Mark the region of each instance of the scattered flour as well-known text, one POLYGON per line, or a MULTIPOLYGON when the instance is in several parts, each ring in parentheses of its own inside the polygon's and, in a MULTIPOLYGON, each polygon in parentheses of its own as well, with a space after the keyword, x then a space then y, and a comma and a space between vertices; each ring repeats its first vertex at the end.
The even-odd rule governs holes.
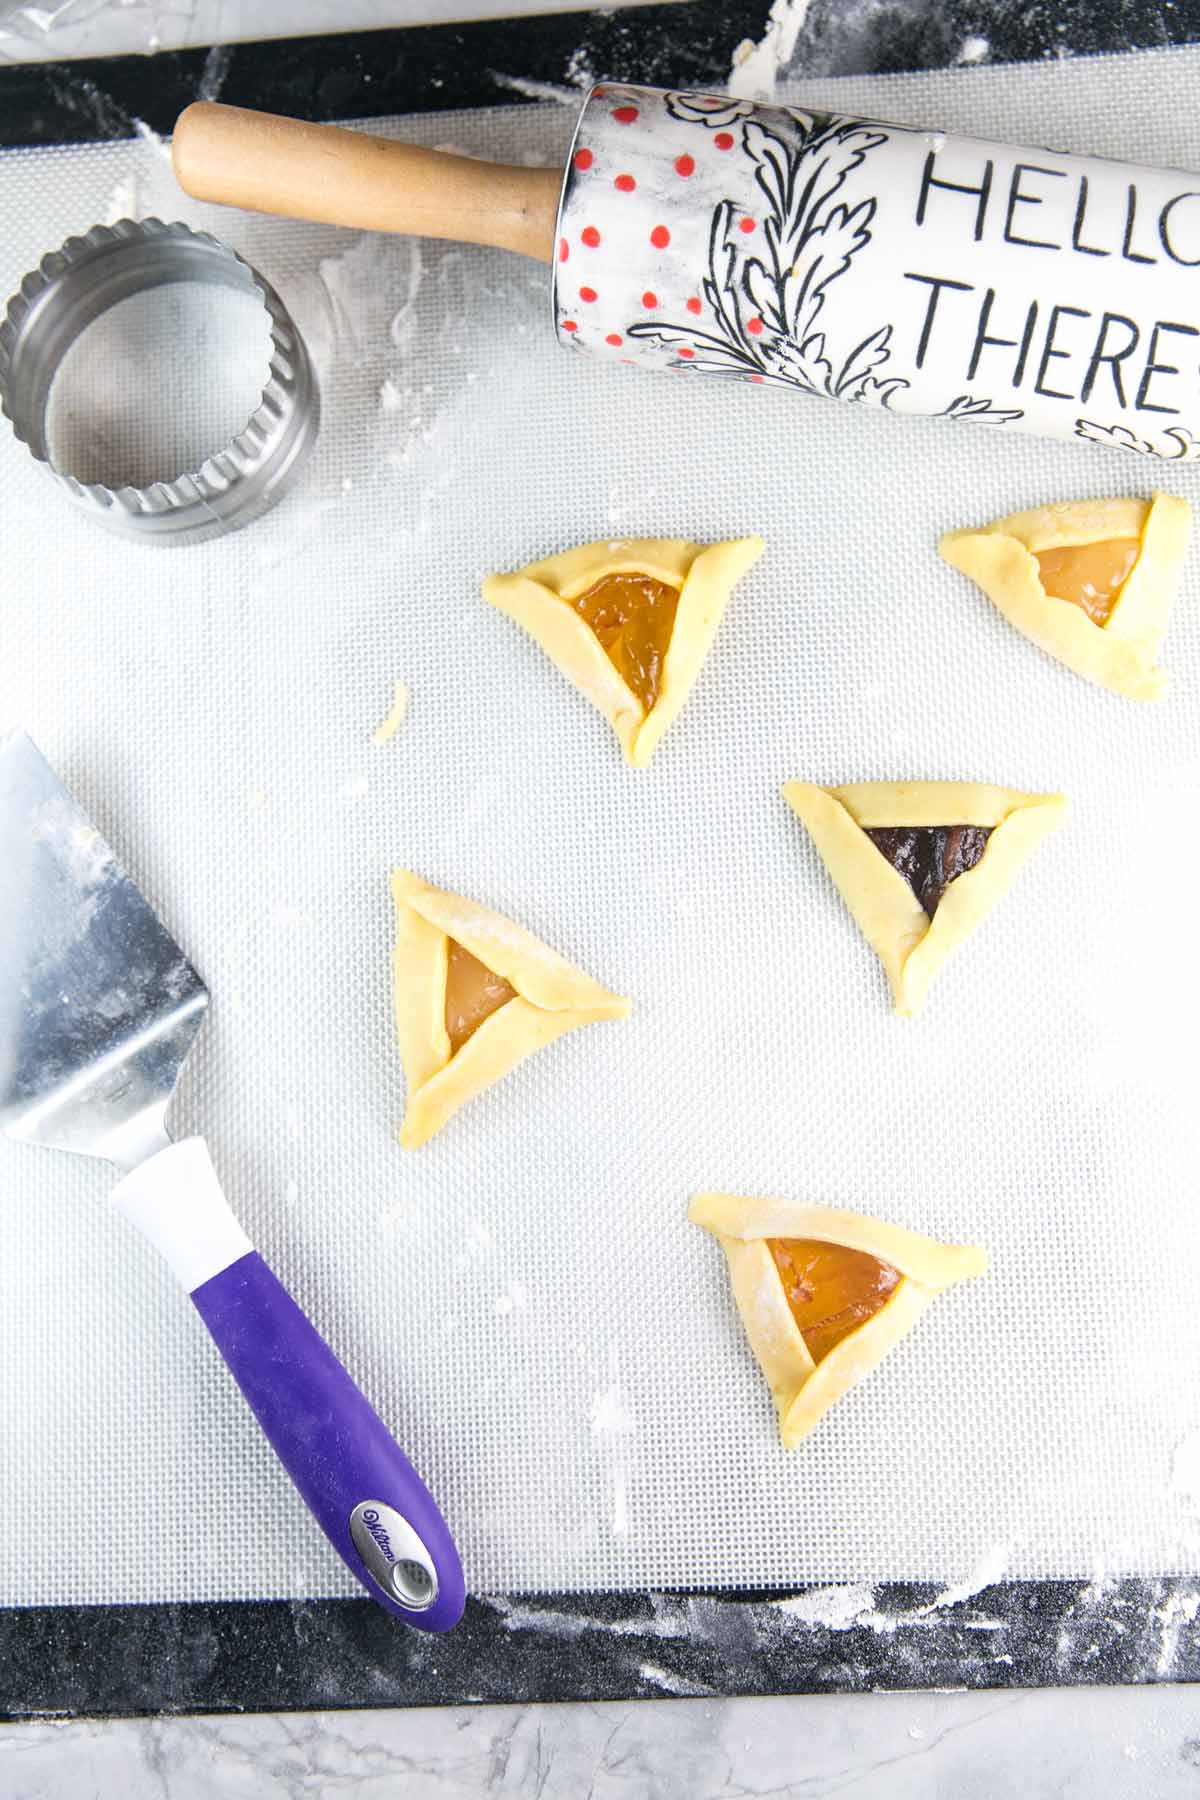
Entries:
POLYGON ((219 100, 232 60, 232 47, 227 45, 214 45, 206 54, 197 94, 199 100, 211 102, 219 100))
POLYGON ((580 97, 578 89, 513 76, 494 71, 489 71, 491 78, 500 88, 520 94, 527 99, 552 102, 563 105, 578 106, 580 97))
MULTIPOLYGON (((879 1635, 888 1635, 905 1628, 933 1626, 936 1622, 931 1615, 968 1599, 1002 1578, 1010 1557, 1007 1545, 994 1545, 967 1578, 945 1589, 930 1602, 907 1613, 888 1614, 877 1611, 875 1590, 867 1584, 830 1585, 771 1602, 776 1611, 800 1626, 838 1631, 864 1626, 879 1635)), ((986 1631, 1003 1629, 1002 1620, 969 1621, 971 1628, 986 1631)))
POLYGON ((801 1624, 835 1630, 848 1629, 875 1612, 875 1591, 868 1585, 834 1585, 811 1590, 805 1593, 788 1597, 772 1603, 778 1611, 801 1624))
POLYGON ((1154 1615, 1161 1632, 1159 1653, 1154 1672, 1160 1677, 1169 1677, 1175 1667, 1180 1637, 1185 1626, 1194 1623, 1200 1610, 1200 1589, 1189 1594, 1171 1593, 1156 1610, 1154 1615))
POLYGON ((659 1665, 647 1662, 639 1665, 638 1674, 646 1681, 665 1692, 683 1696, 695 1696, 709 1691, 705 1686, 696 1683, 663 1668, 659 1665))
POLYGON ((158 156, 169 166, 171 166, 171 151, 169 147, 157 133, 143 120, 134 117, 132 122, 139 138, 153 148, 158 156))
POLYGON ((420 239, 364 232, 347 251, 320 260, 317 272, 336 339, 342 351, 360 366, 385 353, 389 342, 406 354, 415 338, 414 303, 425 271, 420 239))
POLYGON ((973 1597, 984 1589, 1001 1580, 1008 1566, 1010 1553, 1007 1545, 995 1544, 986 1552, 974 1570, 961 1582, 949 1586, 924 1607, 918 1609, 916 1616, 923 1616, 946 1607, 953 1606, 973 1597))
POLYGON ((1180 1442, 1174 1451, 1168 1490, 1186 1511, 1200 1515, 1200 1432, 1194 1432, 1180 1442))
POLYGON ((766 30, 758 43, 746 38, 735 49, 728 84, 729 91, 740 99, 769 100, 774 97, 780 77, 788 68, 801 30, 808 14, 810 0, 773 0, 766 30))
POLYGON ((403 354, 409 354, 415 342, 417 333, 416 305, 425 271, 419 238, 405 240, 409 247, 406 275, 407 289, 402 303, 391 319, 389 333, 392 342, 403 354))
POLYGON ((537 81, 493 70, 487 71, 495 84, 503 89, 520 94, 526 99, 544 101, 577 108, 581 98, 594 84, 596 77, 584 50, 581 46, 572 54, 566 69, 566 85, 537 81))
POLYGON ((592 1432, 597 1435, 607 1433, 624 1436, 633 1430, 633 1421, 627 1405, 626 1396, 618 1383, 614 1381, 604 1390, 594 1394, 590 1420, 592 1432))
POLYGON ((630 1398, 620 1383, 616 1350, 614 1346, 609 1352, 608 1385, 593 1394, 590 1415, 590 1427, 606 1466, 611 1496, 610 1529, 613 1536, 627 1536, 630 1530, 629 1486, 630 1473, 628 1455, 629 1441, 636 1428, 630 1398))
POLYGON ((109 198, 104 215, 104 223, 111 226, 126 218, 139 220, 146 215, 147 208, 142 189, 142 184, 136 172, 131 172, 116 184, 109 198))

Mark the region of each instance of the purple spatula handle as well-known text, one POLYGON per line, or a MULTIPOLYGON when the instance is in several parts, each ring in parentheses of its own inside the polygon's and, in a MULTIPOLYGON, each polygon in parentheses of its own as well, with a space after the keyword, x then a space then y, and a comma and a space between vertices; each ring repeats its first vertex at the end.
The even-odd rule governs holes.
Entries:
POLYGON ((460 1619, 464 1603, 463 1575, 448 1529, 424 1483, 342 1365, 256 1251, 252 1251, 192 1292, 191 1298, 279 1458, 335 1549, 380 1605, 408 1622, 433 1631, 446 1631, 460 1619), (371 1564, 355 1544, 357 1534, 371 1564))
POLYGON ((424 1630, 447 1631, 461 1618, 465 1596, 461 1566, 450 1533, 428 1489, 343 1366, 243 1234, 227 1207, 202 1140, 190 1139, 161 1152, 124 1180, 114 1195, 117 1206, 155 1242, 180 1277, 269 1441, 334 1548, 373 1598, 384 1610, 424 1630))

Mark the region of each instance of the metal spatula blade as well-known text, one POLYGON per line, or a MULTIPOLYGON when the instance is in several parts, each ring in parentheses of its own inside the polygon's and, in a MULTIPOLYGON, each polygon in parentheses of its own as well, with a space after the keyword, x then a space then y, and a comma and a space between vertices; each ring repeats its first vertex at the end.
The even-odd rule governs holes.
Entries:
POLYGON ((26 733, 17 731, 0 741, 0 1128, 15 1138, 107 1159, 127 1171, 167 1145, 165 1111, 202 1021, 209 995, 199 975, 26 733))
POLYGON ((108 1159, 127 1172, 112 1194, 113 1207, 160 1250, 197 1309, 264 1431, 332 1545, 378 1605, 424 1630, 446 1631, 460 1618, 466 1598, 461 1564, 445 1520, 421 1478, 330 1348, 259 1256, 226 1202, 207 1148, 199 1137, 172 1144, 165 1127, 166 1109, 207 1007, 208 991, 190 963, 26 733, 0 738, 0 1128, 15 1138, 108 1159))

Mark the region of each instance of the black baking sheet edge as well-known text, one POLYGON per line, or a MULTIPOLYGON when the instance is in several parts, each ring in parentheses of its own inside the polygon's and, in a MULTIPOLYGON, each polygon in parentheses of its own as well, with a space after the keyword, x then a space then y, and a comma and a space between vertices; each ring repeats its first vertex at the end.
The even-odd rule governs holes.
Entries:
POLYGON ((1194 1578, 1152 1580, 1005 1582, 953 1605, 929 1609, 939 1590, 912 1584, 883 1584, 856 1623, 828 1625, 835 1590, 801 1590, 797 1596, 711 1594, 550 1595, 471 1600, 460 1628, 440 1638, 397 1625, 364 1599, 89 1607, 40 1607, 0 1612, 0 1718, 123 1716, 636 1698, 942 1690, 1187 1681, 1200 1679, 1200 1631, 1194 1578))
MULTIPOLYGON (((689 0, 688 6, 661 5, 474 23, 333 34, 137 56, 0 66, 0 148, 131 137, 140 123, 168 135, 182 107, 202 97, 322 121, 519 103, 539 97, 513 80, 582 92, 592 79, 633 80, 661 86, 723 88, 737 41, 762 38, 769 11, 768 0, 689 0)), ((1061 0, 1054 7, 1014 5, 1005 0, 906 0, 905 5, 845 9, 840 0, 814 0, 799 42, 797 61, 812 77, 918 70, 952 65, 969 39, 987 40, 989 61, 1009 62, 1167 46, 1200 40, 1200 0, 1061 0)))

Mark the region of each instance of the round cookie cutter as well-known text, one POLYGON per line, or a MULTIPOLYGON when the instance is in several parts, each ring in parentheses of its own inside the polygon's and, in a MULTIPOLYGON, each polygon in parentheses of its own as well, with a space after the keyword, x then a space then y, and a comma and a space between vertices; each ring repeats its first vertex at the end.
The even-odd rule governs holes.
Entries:
POLYGON ((152 218, 137 222, 127 219, 70 238, 24 278, 0 325, 0 406, 16 434, 71 500, 91 517, 127 537, 158 544, 192 544, 242 526, 274 505, 311 450, 319 428, 319 391, 304 342, 273 286, 235 252, 208 233, 152 218), (51 385, 70 347, 100 315, 130 296, 160 286, 182 282, 224 287, 257 297, 270 321, 271 351, 260 402, 238 435, 191 471, 143 486, 83 482, 53 462, 46 432, 51 385))

